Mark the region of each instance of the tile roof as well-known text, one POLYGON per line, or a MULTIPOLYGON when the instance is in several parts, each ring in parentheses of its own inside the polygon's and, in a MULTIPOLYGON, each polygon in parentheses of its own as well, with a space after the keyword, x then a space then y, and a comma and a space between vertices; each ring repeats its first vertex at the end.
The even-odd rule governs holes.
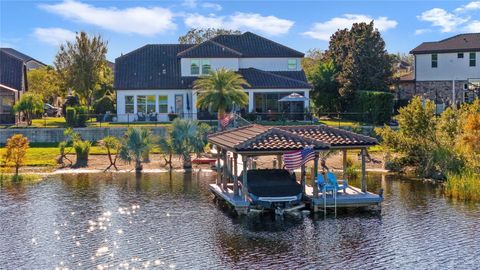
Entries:
POLYGON ((304 53, 295 50, 260 36, 250 32, 246 32, 239 35, 220 35, 213 38, 211 40, 224 45, 231 49, 232 49, 241 53, 243 57, 304 57, 304 53))
POLYGON ((253 68, 249 68, 247 69, 239 69, 239 73, 244 77, 251 86, 248 88, 257 89, 280 88, 311 88, 312 86, 306 82, 307 80, 303 71, 290 71, 278 72, 264 71, 253 68))
POLYGON ((206 41, 196 45, 181 52, 177 54, 178 57, 182 57, 186 58, 191 57, 227 57, 225 58, 232 57, 236 58, 243 57, 241 53, 235 50, 229 48, 224 45, 218 43, 210 40, 206 41))
POLYGON ((254 124, 213 134, 208 137, 209 141, 214 144, 240 153, 245 152, 255 152, 259 153, 278 152, 283 152, 302 149, 307 146, 313 145, 315 149, 320 150, 328 149, 328 145, 320 142, 291 133, 276 127, 268 127, 254 124))
POLYGON ((461 52, 476 51, 480 51, 480 33, 471 33, 467 34, 461 34, 436 42, 424 42, 409 52, 415 54, 441 53, 450 52, 461 52))
POLYGON ((22 53, 12 48, 0 48, 0 51, 2 51, 9 54, 14 56, 20 59, 25 62, 34 61, 35 61, 45 66, 47 65, 41 62, 42 61, 37 60, 32 57, 22 53))
POLYGON ((374 138, 349 131, 328 126, 324 125, 312 125, 310 126, 283 126, 277 127, 283 130, 285 130, 294 134, 313 139, 323 143, 329 144, 332 147, 342 147, 346 146, 350 147, 361 146, 371 146, 375 145, 379 142, 374 138))
POLYGON ((24 89, 24 81, 26 78, 26 68, 24 62, 20 59, 8 53, 3 50, 0 50, 0 84, 7 86, 16 90, 23 91, 24 89))

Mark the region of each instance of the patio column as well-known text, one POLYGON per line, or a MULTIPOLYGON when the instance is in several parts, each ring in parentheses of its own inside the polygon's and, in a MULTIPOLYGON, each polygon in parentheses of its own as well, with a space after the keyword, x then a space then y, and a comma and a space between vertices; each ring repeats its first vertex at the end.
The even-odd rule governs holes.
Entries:
POLYGON ((367 149, 363 148, 361 150, 361 157, 362 169, 361 174, 362 172, 361 179, 361 188, 362 192, 366 193, 367 191, 366 174, 366 156, 365 158, 366 152, 365 154, 366 150, 367 149))
POLYGON ((313 183, 312 182, 313 188, 313 196, 314 198, 318 198, 319 196, 319 192, 318 187, 316 183, 316 180, 318 176, 318 164, 319 156, 318 152, 315 153, 314 166, 313 183))
POLYGON ((228 159, 227 152, 224 148, 222 151, 223 163, 223 172, 222 185, 224 190, 226 191, 227 189, 228 165, 228 159))
POLYGON ((238 182, 238 177, 237 175, 238 171, 238 167, 237 163, 238 155, 237 153, 233 153, 233 177, 234 181, 233 186, 234 196, 238 196, 239 195, 238 182))
POLYGON ((248 195, 248 187, 247 170, 247 156, 243 155, 242 156, 243 169, 242 190, 242 196, 243 196, 246 201, 247 199, 248 195))
POLYGON ((346 176, 347 164, 347 151, 345 148, 343 151, 343 176, 344 180, 346 176))
POLYGON ((252 112, 254 109, 254 95, 253 91, 248 91, 249 100, 248 105, 248 113, 252 112))
POLYGON ((221 184, 221 174, 220 159, 221 151, 222 151, 220 147, 216 146, 217 156, 217 176, 216 183, 219 187, 221 184))

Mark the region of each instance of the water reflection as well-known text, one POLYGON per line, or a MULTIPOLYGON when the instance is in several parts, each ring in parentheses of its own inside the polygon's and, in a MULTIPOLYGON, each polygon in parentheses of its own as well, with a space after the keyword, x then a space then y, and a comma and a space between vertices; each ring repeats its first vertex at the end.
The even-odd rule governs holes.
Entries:
POLYGON ((234 217, 219 204, 214 204, 207 185, 215 180, 215 176, 207 172, 186 173, 106 174, 87 174, 52 176, 40 183, 29 186, 20 184, 4 186, 0 189, 0 268, 12 269, 19 268, 145 268, 214 269, 237 268, 393 268, 474 268, 479 265, 480 213, 478 205, 461 203, 443 198, 440 185, 392 176, 369 174, 368 187, 370 191, 384 190, 385 200, 381 214, 351 211, 324 219, 322 215, 288 215, 281 220, 273 216, 252 213, 244 217, 234 217))

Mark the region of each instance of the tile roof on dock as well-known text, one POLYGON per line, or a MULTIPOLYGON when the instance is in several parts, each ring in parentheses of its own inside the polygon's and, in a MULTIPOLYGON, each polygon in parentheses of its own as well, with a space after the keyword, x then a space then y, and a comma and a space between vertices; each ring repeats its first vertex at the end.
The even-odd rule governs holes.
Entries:
POLYGON ((271 127, 253 124, 246 126, 209 135, 209 141, 213 144, 240 153, 254 153, 259 154, 283 152, 302 149, 307 146, 313 146, 317 150, 327 150, 333 148, 355 148, 372 146, 377 144, 377 140, 373 138, 348 131, 323 125, 299 126, 269 126, 271 127))

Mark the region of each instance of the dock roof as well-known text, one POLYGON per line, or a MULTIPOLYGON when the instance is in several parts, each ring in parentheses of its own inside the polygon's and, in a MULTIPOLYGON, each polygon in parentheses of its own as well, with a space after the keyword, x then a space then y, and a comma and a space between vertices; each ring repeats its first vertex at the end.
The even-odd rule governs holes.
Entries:
POLYGON ((258 154, 256 155, 279 153, 302 149, 307 146, 313 146, 315 150, 340 149, 338 148, 348 149, 372 146, 377 144, 377 140, 373 138, 352 132, 323 125, 297 126, 265 126, 253 124, 242 127, 213 134, 209 136, 209 142, 231 151, 239 153, 258 154))

